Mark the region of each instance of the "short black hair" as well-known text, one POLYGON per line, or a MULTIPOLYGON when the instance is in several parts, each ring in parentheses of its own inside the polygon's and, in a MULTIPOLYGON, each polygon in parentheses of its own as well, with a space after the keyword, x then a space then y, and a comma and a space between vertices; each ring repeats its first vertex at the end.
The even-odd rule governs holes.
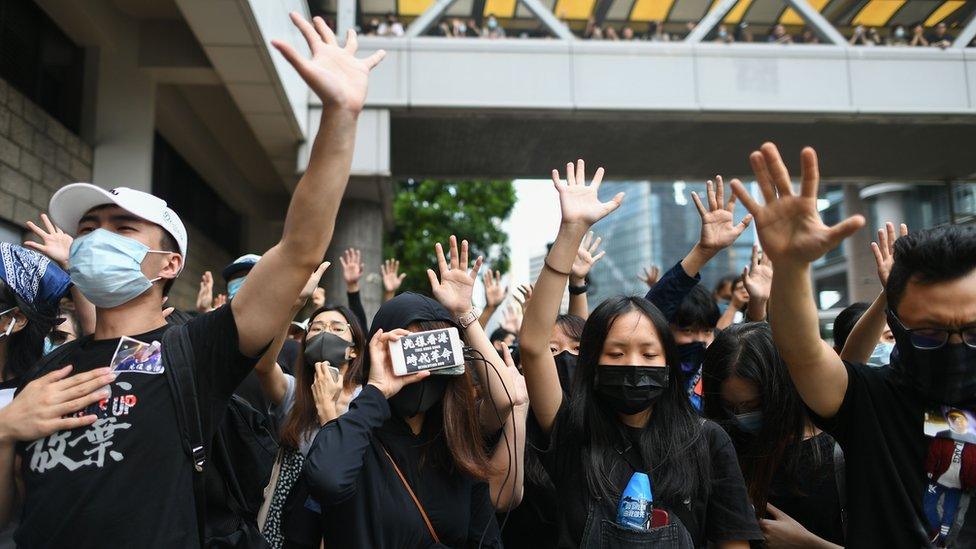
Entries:
POLYGON ((922 284, 931 284, 961 278, 976 269, 976 227, 970 226, 951 225, 913 232, 896 240, 895 245, 894 262, 885 289, 889 308, 895 312, 910 281, 922 284))
POLYGON ((509 335, 517 337, 517 334, 506 329, 501 327, 499 327, 492 332, 489 339, 491 343, 495 343, 497 341, 504 341, 509 335))
POLYGON ((572 339, 578 341, 581 339, 583 330, 585 325, 585 320, 577 315, 567 314, 564 314, 557 316, 556 325, 563 330, 564 333, 572 339))
POLYGON ((858 321, 869 308, 869 304, 865 302, 855 302, 844 309, 836 316, 833 326, 833 336, 834 346, 838 351, 842 350, 851 332, 858 321))
POLYGON ((705 288, 703 284, 699 283, 688 293, 680 304, 673 320, 674 324, 683 328, 690 327, 715 328, 721 315, 715 300, 711 294, 705 288))

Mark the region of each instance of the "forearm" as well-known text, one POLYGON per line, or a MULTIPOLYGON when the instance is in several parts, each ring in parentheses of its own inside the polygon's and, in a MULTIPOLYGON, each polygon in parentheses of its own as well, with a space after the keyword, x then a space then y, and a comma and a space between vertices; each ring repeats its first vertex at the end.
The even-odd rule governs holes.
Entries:
POLYGON ((15 496, 14 466, 15 458, 15 442, 12 439, 8 440, 0 441, 0 530, 9 524, 12 518, 15 496))
POLYGON ((339 414, 335 402, 333 401, 322 403, 316 402, 316 410, 320 426, 324 426, 329 422, 339 417, 339 414))
POLYGON ((488 323, 493 315, 497 309, 497 306, 487 305, 479 317, 478 321, 480 325, 484 328, 486 328, 488 323))
POLYGON ((531 304, 526 310, 519 336, 521 361, 533 412, 541 428, 546 432, 550 431, 563 398, 555 363, 548 346, 568 276, 560 273, 569 273, 581 241, 589 227, 563 224, 546 259, 548 266, 542 269, 536 283, 531 304))
POLYGON ((749 322, 760 322, 766 320, 767 314, 768 299, 763 299, 751 297, 746 310, 746 317, 749 322))
POLYGON ((361 295, 358 290, 354 291, 351 290, 347 292, 347 299, 350 309, 358 320, 364 332, 368 332, 369 326, 367 322, 365 310, 362 303, 361 295))
POLYGON ((870 358, 886 326, 886 312, 887 304, 886 295, 883 290, 861 317, 850 332, 840 356, 845 361, 856 363, 866 363, 870 358))
POLYGON ((486 395, 490 395, 492 410, 487 406, 482 408, 481 419, 486 431, 493 432, 502 427, 508 419, 512 409, 512 404, 510 397, 514 392, 514 387, 499 375, 500 370, 507 367, 491 343, 483 328, 479 322, 472 322, 464 331, 464 341, 486 360, 472 361, 486 395))
POLYGON ((820 337, 818 316, 814 297, 809 263, 784 263, 777 265, 773 277, 770 301, 769 318, 775 345, 788 367, 795 386, 806 404, 817 414, 824 417, 832 417, 840 407, 847 387, 847 372, 839 357, 820 337))
POLYGON ((716 325, 716 329, 723 330, 730 326, 734 323, 736 313, 738 312, 738 308, 731 304, 730 304, 722 314, 719 319, 716 325))
POLYGON ((697 243, 681 262, 681 266, 688 275, 694 277, 698 275, 703 267, 716 255, 717 251, 709 250, 703 248, 697 243))
MULTIPOLYGON (((588 302, 586 293, 578 294, 579 295, 570 293, 569 300, 569 306, 568 310, 569 314, 577 316, 581 318, 586 319, 589 313, 588 308, 588 302)), ((583 287, 586 283, 585 279, 581 279, 574 277, 570 277, 569 287, 583 287)))
POLYGON ((384 302, 385 302, 389 301, 395 297, 395 291, 393 290, 386 290, 385 288, 384 292, 384 296, 383 298, 384 302))
POLYGON ((497 442, 491 458, 491 465, 494 472, 489 480, 491 499, 495 506, 497 512, 504 512, 513 509, 518 506, 521 501, 523 492, 524 455, 525 447, 525 422, 528 411, 528 406, 518 406, 505 424, 503 438, 497 442))

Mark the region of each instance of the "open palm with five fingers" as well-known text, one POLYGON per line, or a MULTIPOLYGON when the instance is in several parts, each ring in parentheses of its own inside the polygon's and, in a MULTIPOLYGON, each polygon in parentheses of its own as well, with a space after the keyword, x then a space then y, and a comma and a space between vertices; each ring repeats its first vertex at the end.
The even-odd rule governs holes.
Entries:
POLYGON ((347 34, 345 47, 340 47, 336 36, 321 17, 314 17, 311 23, 294 11, 290 16, 292 21, 304 36, 312 55, 308 57, 298 53, 289 43, 274 39, 272 43, 296 70, 312 90, 322 101, 325 106, 333 106, 357 112, 361 110, 366 99, 368 74, 385 56, 385 52, 381 49, 366 59, 355 58, 358 47, 356 32, 351 28, 347 34))
POLYGON ((581 159, 575 164, 567 162, 566 171, 566 182, 561 181, 558 170, 553 169, 551 175, 555 188, 559 195, 562 223, 568 225, 577 225, 589 227, 619 207, 623 199, 624 193, 619 193, 607 202, 601 202, 598 196, 598 191, 603 179, 604 171, 602 167, 597 169, 590 184, 585 184, 585 162, 581 159))
POLYGON ((402 283, 407 273, 398 274, 400 263, 398 260, 392 258, 387 260, 380 266, 381 274, 385 292, 390 293, 395 293, 402 283))
POLYGON ((508 287, 503 285, 501 281, 502 275, 500 271, 493 271, 489 269, 483 276, 483 281, 486 300, 486 307, 491 308, 497 308, 504 300, 508 292, 508 287))
POLYGON ((54 225, 46 214, 41 213, 42 228, 31 221, 26 222, 26 227, 39 238, 41 242, 25 241, 24 246, 34 250, 46 256, 66 270, 69 268, 70 249, 73 242, 73 238, 54 225))
POLYGON ((767 255, 760 252, 758 246, 754 245, 750 265, 744 268, 743 273, 744 286, 750 299, 757 299, 765 302, 769 297, 771 289, 773 272, 772 265, 767 255))
POLYGON ((819 183, 819 168, 815 151, 808 146, 801 153, 801 191, 799 195, 793 192, 790 176, 777 148, 771 143, 764 143, 761 149, 750 154, 750 162, 765 200, 765 205, 761 205, 750 196, 741 182, 733 179, 732 186, 734 192, 756 219, 758 235, 764 252, 778 268, 782 264, 808 264, 822 256, 864 225, 864 218, 859 215, 851 217, 831 227, 824 224, 817 210, 817 194, 819 183))
POLYGON ((706 196, 708 203, 708 209, 704 206, 698 194, 693 192, 692 197, 702 219, 699 246, 705 250, 715 252, 730 247, 748 226, 752 220, 752 215, 746 215, 738 224, 734 224, 735 198, 734 194, 726 204, 725 199, 724 183, 721 176, 716 176, 716 184, 710 180, 706 182, 706 196))
POLYGON ((594 233, 590 230, 583 240, 579 248, 571 269, 571 277, 578 283, 584 280, 596 263, 606 255, 606 250, 597 252, 602 241, 601 237, 594 238, 594 233))
MULTIPOLYGON (((878 238, 877 242, 872 242, 871 247, 876 260, 879 279, 883 287, 886 286, 889 275, 894 262, 894 247, 895 241, 899 236, 896 236, 894 226, 892 222, 886 222, 885 228, 878 230, 878 238)), ((900 226, 900 236, 905 236, 908 234, 908 227, 903 222, 900 226)))
POLYGON ((343 270, 343 277, 347 287, 348 292, 353 293, 359 290, 359 282, 364 273, 365 266, 362 260, 362 254, 360 250, 353 248, 349 248, 343 252, 339 259, 343 270))
POLYGON ((483 262, 483 258, 479 256, 469 271, 468 244, 467 240, 462 240, 459 248, 456 236, 451 235, 450 240, 450 263, 445 257, 442 245, 438 242, 435 247, 439 271, 439 275, 429 268, 427 272, 435 299, 456 316, 464 315, 471 310, 474 285, 483 262))

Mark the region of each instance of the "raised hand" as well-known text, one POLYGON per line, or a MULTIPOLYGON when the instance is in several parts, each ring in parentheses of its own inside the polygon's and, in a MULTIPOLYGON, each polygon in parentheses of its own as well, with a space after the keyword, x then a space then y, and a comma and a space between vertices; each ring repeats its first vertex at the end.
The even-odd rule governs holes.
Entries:
POLYGON ((196 310, 200 313, 205 313, 214 309, 213 284, 213 279, 211 271, 205 271, 201 277, 196 303, 196 310))
POLYGON ((449 311, 456 316, 468 313, 472 308, 472 296, 474 285, 484 259, 480 255, 468 271, 468 244, 467 240, 462 240, 459 251, 457 239, 453 234, 450 238, 450 263, 446 260, 442 245, 438 242, 435 247, 439 271, 439 276, 431 269, 427 270, 434 297, 449 311))
POLYGON ((502 346, 501 355, 506 366, 505 372, 510 378, 512 383, 507 385, 514 388, 511 397, 514 408, 527 407, 529 403, 529 398, 525 380, 514 361, 508 346, 502 346))
POLYGON ((70 249, 73 242, 73 238, 54 225, 46 214, 42 213, 41 218, 43 229, 31 221, 26 222, 27 228, 40 238, 42 242, 25 241, 24 246, 34 250, 46 256, 66 270, 69 268, 70 249))
MULTIPOLYGON (((295 306, 296 309, 303 307, 310 297, 313 297, 315 293, 319 289, 319 283, 324 273, 332 263, 327 261, 320 264, 318 268, 311 274, 304 287, 301 291, 297 299, 295 306)), ((322 306, 316 304, 316 310, 322 306)), ((324 306, 324 289, 322 303, 324 306)))
POLYGON ((624 193, 618 193, 610 202, 601 202, 598 197, 598 190, 602 182, 604 171, 602 167, 597 169, 589 186, 585 184, 585 162, 580 158, 575 166, 571 163, 566 164, 566 183, 561 182, 558 170, 552 170, 552 179, 556 190, 559 194, 562 222, 563 224, 589 227, 619 207, 623 199, 624 193))
POLYGON ((336 107, 355 112, 361 111, 366 98, 368 74, 385 56, 383 49, 364 59, 358 59, 354 56, 358 48, 357 34, 351 28, 347 34, 345 47, 339 47, 336 36, 321 17, 314 17, 311 24, 297 13, 293 12, 290 16, 292 21, 301 32, 306 40, 312 56, 307 58, 300 54, 288 43, 274 39, 272 43, 297 71, 311 89, 322 101, 325 107, 336 107))
POLYGON ((501 327, 513 333, 519 333, 522 321, 522 306, 518 303, 510 301, 508 307, 503 312, 503 318, 501 323, 501 327))
POLYGON ((117 377, 107 368, 95 369, 68 377, 73 366, 65 366, 28 383, 9 405, 0 410, 0 441, 32 441, 60 431, 68 430, 92 424, 98 417, 94 415, 71 417, 75 413, 100 400, 109 397, 109 390, 102 389, 117 377))
POLYGON ((771 262, 766 254, 761 254, 758 246, 754 245, 750 265, 744 268, 743 273, 744 286, 750 300, 757 299, 764 302, 768 300, 771 290, 773 270, 771 262))
POLYGON ((660 270, 658 266, 653 265, 648 268, 644 268, 642 274, 638 275, 638 279, 645 283, 649 287, 647 288, 652 288, 656 284, 660 277, 660 270))
POLYGON ((397 329, 387 333, 380 329, 370 341, 369 346, 370 369, 367 383, 379 389, 387 399, 398 393, 406 385, 422 380, 430 375, 430 371, 422 371, 415 374, 400 376, 394 374, 389 348, 389 344, 410 333, 403 329, 397 329))
POLYGON ((386 260, 380 267, 384 289, 387 294, 394 294, 398 290, 407 274, 398 274, 400 263, 398 260, 392 258, 386 260))
MULTIPOLYGON (((894 243, 897 238, 893 223, 887 221, 884 229, 878 229, 878 242, 871 242, 871 248, 876 261, 879 279, 883 287, 886 286, 889 275, 894 262, 894 243)), ((908 233, 908 226, 904 223, 900 225, 900 236, 906 236, 908 233)))
POLYGON ((534 288, 534 284, 524 284, 519 286, 517 290, 521 295, 515 295, 514 299, 518 304, 523 313, 528 304, 531 299, 534 288))
POLYGON ((596 263, 605 256, 606 250, 598 252, 602 239, 600 236, 594 239, 594 233, 590 230, 582 241, 571 269, 571 277, 575 282, 579 283, 583 282, 588 274, 596 263))
POLYGON ((485 291, 486 303, 486 308, 497 308, 504 300, 508 292, 508 287, 501 284, 501 273, 498 271, 493 271, 488 269, 483 276, 483 282, 485 291))
POLYGON ((221 307, 227 303, 227 294, 220 293, 216 296, 213 301, 212 309, 217 309, 221 307))
POLYGON ((698 245, 704 250, 713 253, 728 247, 742 234, 752 220, 752 215, 746 215, 738 224, 734 224, 735 198, 734 194, 726 204, 724 200, 725 196, 723 180, 721 176, 716 176, 716 185, 710 180, 706 182, 706 193, 709 207, 706 209, 697 193, 693 192, 692 197, 702 219, 701 231, 698 245))
POLYGON ((733 191, 755 218, 759 238, 764 252, 777 267, 787 264, 809 264, 840 244, 845 239, 864 225, 864 218, 858 214, 830 227, 824 224, 817 210, 817 194, 819 183, 819 168, 815 151, 808 146, 801 153, 801 191, 799 195, 794 194, 789 174, 777 148, 771 143, 764 143, 760 151, 754 151, 750 156, 750 161, 766 203, 762 206, 754 200, 738 180, 732 180, 733 191))
POLYGON ((364 273, 365 265, 362 261, 362 254, 360 250, 352 248, 348 248, 340 257, 340 261, 343 271, 343 277, 349 293, 354 293, 359 291, 359 282, 364 273))

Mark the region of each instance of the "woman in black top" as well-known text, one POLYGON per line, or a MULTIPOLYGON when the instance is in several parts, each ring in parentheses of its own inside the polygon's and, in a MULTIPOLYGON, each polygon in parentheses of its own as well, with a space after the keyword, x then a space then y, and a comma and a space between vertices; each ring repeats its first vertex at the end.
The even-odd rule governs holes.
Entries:
POLYGON ((804 406, 774 345, 770 328, 765 322, 732 325, 720 333, 706 351, 703 368, 704 410, 706 416, 722 424, 732 436, 747 485, 749 496, 759 515, 770 517, 760 521, 770 546, 775 547, 789 542, 802 547, 836 547, 844 543, 842 508, 834 462, 839 450, 831 436, 812 426, 804 406))
POLYGON ((332 547, 425 547, 438 543, 453 547, 500 547, 499 532, 486 480, 491 472, 482 429, 498 430, 511 415, 511 402, 505 395, 515 393, 508 370, 491 345, 471 308, 471 293, 480 258, 469 275, 467 268, 467 245, 463 242, 459 259, 456 241, 452 238, 452 266, 448 268, 440 245, 441 281, 430 271, 434 294, 441 303, 413 293, 402 294, 384 304, 374 318, 369 337, 367 383, 344 415, 322 427, 306 458, 305 475, 312 494, 322 506, 324 543, 332 547), (388 344, 409 332, 459 326, 466 342, 483 361, 470 361, 463 375, 431 375, 427 372, 400 377, 393 374, 388 344), (475 374, 482 381, 482 390, 493 398, 476 405, 476 392, 470 379, 475 374), (504 398, 509 409, 497 405, 504 398))
POLYGON ((748 503, 744 485, 730 439, 720 427, 697 416, 684 393, 675 343, 663 315, 649 302, 641 298, 613 298, 600 305, 587 320, 581 337, 578 364, 570 395, 563 397, 556 366, 547 344, 578 246, 591 225, 618 207, 623 193, 602 204, 597 195, 603 169, 597 171, 592 185, 585 186, 583 161, 567 166, 568 185, 561 182, 555 170, 552 177, 559 195, 562 215, 558 236, 548 255, 524 319, 520 340, 522 362, 534 416, 543 432, 550 436, 550 450, 544 460, 559 495, 560 513, 569 536, 560 545, 583 547, 621 547, 670 539, 673 547, 703 547, 710 541, 722 548, 744 548, 762 537, 748 503), (615 523, 621 492, 634 472, 646 472, 651 479, 655 506, 669 512, 671 525, 649 531, 630 530, 615 523))

